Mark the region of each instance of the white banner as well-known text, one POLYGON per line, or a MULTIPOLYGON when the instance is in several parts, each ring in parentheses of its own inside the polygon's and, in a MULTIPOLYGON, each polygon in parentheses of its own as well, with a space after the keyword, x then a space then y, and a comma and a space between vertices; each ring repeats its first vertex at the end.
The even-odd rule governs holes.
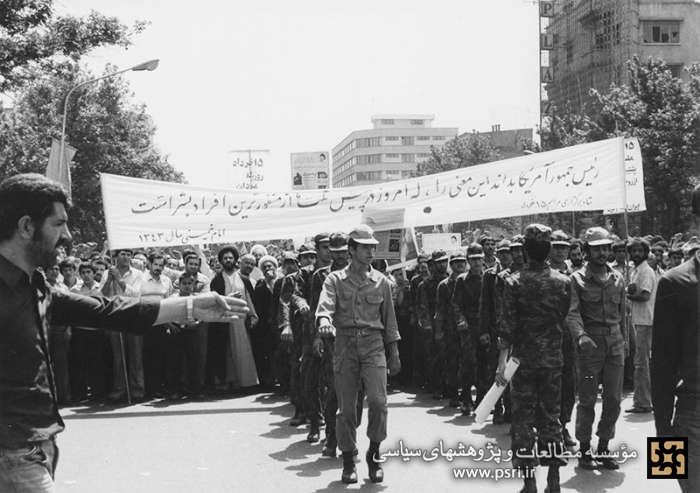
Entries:
POLYGON ((429 254, 437 250, 443 250, 447 252, 458 250, 462 248, 461 241, 461 233, 425 233, 421 237, 422 252, 429 254))
POLYGON ((319 231, 346 231, 363 221, 379 230, 551 212, 618 209, 624 205, 623 141, 617 138, 410 179, 365 186, 323 190, 303 190, 273 193, 235 191, 224 188, 206 188, 102 174, 101 181, 108 238, 112 248, 159 246, 287 238, 313 234, 319 231))
MULTIPOLYGON (((627 200, 627 212, 638 212, 646 210, 644 191, 643 164, 642 160, 641 149, 637 138, 624 138, 624 151, 625 173, 627 200)), ((622 213, 625 207, 621 206, 622 207, 606 209, 603 213, 608 214, 622 213)))

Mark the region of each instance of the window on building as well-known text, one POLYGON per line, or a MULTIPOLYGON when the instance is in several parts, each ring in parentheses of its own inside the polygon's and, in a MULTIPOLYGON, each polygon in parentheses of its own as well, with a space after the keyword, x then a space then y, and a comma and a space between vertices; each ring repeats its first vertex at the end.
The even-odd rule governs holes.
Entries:
POLYGON ((657 20, 651 21, 642 21, 642 25, 643 43, 651 44, 655 43, 672 44, 680 44, 680 26, 681 22, 676 20, 665 21, 657 20))
POLYGON ((410 124, 413 125, 423 125, 424 121, 425 120, 417 119, 412 119, 411 121, 410 119, 410 124))
POLYGON ((380 122, 381 124, 386 125, 394 125, 395 122, 394 119, 381 119, 380 122))
POLYGON ((415 162, 415 154, 409 153, 405 153, 407 154, 401 154, 401 158, 403 163, 411 163, 415 162))
POLYGON ((428 141, 430 140, 430 136, 418 136, 417 135, 416 140, 421 141, 428 141))
POLYGON ((446 137, 444 136, 433 136, 433 140, 438 141, 442 141, 446 140, 446 137))
POLYGON ((409 178, 414 176, 414 172, 410 171, 402 171, 401 173, 401 177, 404 178, 409 178))
POLYGON ((399 158, 399 154, 395 153, 389 153, 384 156, 388 159, 397 159, 399 158))
POLYGON ((683 67, 683 64, 667 64, 667 70, 671 71, 672 76, 676 78, 680 78, 681 76, 682 71, 683 67))
POLYGON ((414 145, 414 137, 412 136, 403 136, 405 137, 401 137, 402 145, 414 145))
POLYGON ((387 141, 398 141, 399 139, 399 137, 397 136, 386 136, 385 139, 387 141))

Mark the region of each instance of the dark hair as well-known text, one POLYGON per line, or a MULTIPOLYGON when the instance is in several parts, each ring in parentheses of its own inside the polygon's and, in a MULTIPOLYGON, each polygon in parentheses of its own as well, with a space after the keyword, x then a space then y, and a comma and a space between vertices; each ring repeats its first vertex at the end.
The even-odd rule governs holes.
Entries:
POLYGON ((104 266, 105 266, 105 268, 109 267, 108 263, 102 258, 97 258, 92 261, 92 265, 100 264, 104 266))
POLYGON ((187 264, 187 262, 190 258, 194 258, 198 260, 199 263, 200 259, 198 255, 196 253, 192 252, 190 253, 185 253, 183 256, 183 263, 186 264, 187 264))
POLYGON ((537 261, 541 262, 545 261, 548 255, 551 248, 551 243, 548 241, 541 241, 530 238, 526 238, 524 244, 524 251, 527 255, 527 257, 537 261))
POLYGON ((355 239, 351 238, 349 238, 347 244, 348 248, 352 248, 356 249, 359 244, 355 239))
POLYGON ((165 258, 163 254, 155 252, 153 253, 152 253, 148 256, 148 260, 149 264, 152 264, 155 260, 162 259, 165 263, 165 258))
POLYGON ((196 283, 197 277, 196 275, 187 272, 183 272, 179 277, 179 281, 181 281, 185 279, 193 279, 196 283))
POLYGON ((237 262, 239 258, 239 254, 238 249, 231 245, 226 245, 228 246, 224 246, 218 253, 217 256, 219 263, 222 263, 223 255, 226 253, 232 253, 234 257, 234 262, 237 262))
POLYGON ((0 241, 10 239, 16 232, 19 219, 28 215, 36 225, 41 225, 54 211, 54 204, 57 202, 63 204, 67 210, 71 204, 65 189, 61 184, 42 175, 34 173, 20 174, 7 178, 0 183, 0 241))
POLYGON ((627 251, 629 254, 633 246, 640 246, 643 248, 643 252, 644 258, 648 256, 650 252, 650 246, 648 242, 644 239, 639 237, 633 237, 628 240, 627 247, 627 251))
POLYGON ((93 264, 89 262, 82 262, 79 267, 78 272, 80 273, 85 270, 90 269, 94 274, 95 270, 93 264))
POLYGON ((576 238, 570 241, 570 250, 577 248, 583 249, 583 243, 580 239, 576 238))

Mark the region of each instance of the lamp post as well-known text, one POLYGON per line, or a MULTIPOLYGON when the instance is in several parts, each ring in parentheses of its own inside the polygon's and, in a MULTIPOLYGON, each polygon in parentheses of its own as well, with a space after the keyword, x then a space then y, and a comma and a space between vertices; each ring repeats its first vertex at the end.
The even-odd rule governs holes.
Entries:
POLYGON ((143 71, 145 70, 152 71, 156 69, 159 63, 159 59, 154 59, 143 63, 99 77, 85 81, 71 88, 65 97, 64 102, 64 109, 62 121, 62 126, 59 161, 59 169, 64 165, 65 143, 65 132, 69 98, 76 89, 84 86, 104 79, 110 78, 129 71, 143 71))
MULTIPOLYGON (((76 85, 69 90, 64 99, 64 109, 62 123, 59 163, 59 169, 64 165, 65 153, 65 132, 69 98, 72 93, 77 89, 86 85, 105 79, 110 78, 129 71, 143 71, 145 70, 152 71, 156 69, 159 63, 159 59, 154 59, 143 63, 99 77, 88 80, 76 85)), ((127 370, 123 333, 119 332, 120 351, 128 404, 131 404, 131 394, 127 370)), ((70 189, 67 191, 70 193, 70 189)))

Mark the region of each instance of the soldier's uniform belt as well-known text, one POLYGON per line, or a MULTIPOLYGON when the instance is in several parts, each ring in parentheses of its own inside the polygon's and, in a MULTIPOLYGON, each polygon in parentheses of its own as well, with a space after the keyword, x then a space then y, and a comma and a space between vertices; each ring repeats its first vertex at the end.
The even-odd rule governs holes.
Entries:
POLYGON ((616 334, 620 331, 620 326, 617 324, 609 326, 600 325, 585 328, 585 333, 589 335, 593 335, 604 336, 616 334))
POLYGON ((366 328, 348 327, 346 328, 336 328, 336 335, 355 336, 365 336, 380 332, 378 329, 370 328, 366 328))

